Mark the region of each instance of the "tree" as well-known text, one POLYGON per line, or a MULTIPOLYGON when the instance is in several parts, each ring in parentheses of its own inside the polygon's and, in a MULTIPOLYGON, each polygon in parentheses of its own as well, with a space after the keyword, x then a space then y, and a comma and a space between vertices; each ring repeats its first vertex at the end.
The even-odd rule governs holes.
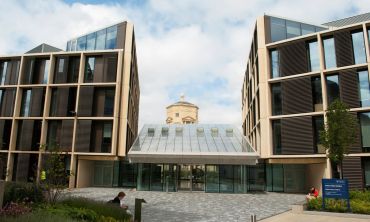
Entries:
POLYGON ((46 198, 49 203, 54 204, 59 198, 62 192, 67 186, 69 175, 66 170, 65 163, 65 156, 58 146, 51 146, 46 152, 45 149, 45 145, 42 145, 41 150, 44 150, 44 156, 46 157, 45 161, 40 169, 40 184, 46 193, 46 198))
POLYGON ((355 116, 350 113, 348 105, 342 102, 338 99, 337 99, 331 103, 325 115, 327 119, 326 124, 324 128, 320 133, 320 142, 325 148, 328 152, 328 156, 331 161, 332 165, 336 164, 339 168, 340 176, 341 180, 343 177, 342 170, 342 162, 346 154, 348 154, 349 148, 355 141, 357 139, 358 131, 358 121, 355 116))

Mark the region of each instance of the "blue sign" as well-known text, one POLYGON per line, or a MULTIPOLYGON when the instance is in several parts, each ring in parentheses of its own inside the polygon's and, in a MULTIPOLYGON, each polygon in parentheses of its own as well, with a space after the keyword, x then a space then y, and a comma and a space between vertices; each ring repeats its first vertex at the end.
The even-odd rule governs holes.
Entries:
POLYGON ((322 204, 323 202, 323 208, 325 208, 325 198, 345 199, 347 200, 347 207, 349 211, 350 209, 349 192, 347 179, 322 179, 323 199, 322 204))

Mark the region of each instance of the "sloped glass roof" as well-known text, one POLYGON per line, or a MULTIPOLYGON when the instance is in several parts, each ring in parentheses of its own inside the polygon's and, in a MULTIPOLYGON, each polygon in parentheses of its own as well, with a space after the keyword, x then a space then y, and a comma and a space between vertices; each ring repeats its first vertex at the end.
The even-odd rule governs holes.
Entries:
POLYGON ((146 124, 142 129, 133 145, 128 153, 129 160, 132 162, 151 163, 169 163, 226 164, 255 164, 258 156, 245 137, 243 136, 238 128, 232 125, 224 124, 191 124, 181 125, 173 124, 169 125, 161 124, 146 124))

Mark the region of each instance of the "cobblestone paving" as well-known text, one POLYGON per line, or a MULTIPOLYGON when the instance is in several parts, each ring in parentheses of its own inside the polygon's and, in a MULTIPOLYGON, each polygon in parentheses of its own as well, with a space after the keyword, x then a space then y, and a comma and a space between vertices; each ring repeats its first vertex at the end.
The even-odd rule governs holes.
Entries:
POLYGON ((297 194, 267 193, 231 194, 223 194, 188 192, 167 193, 163 192, 143 191, 139 191, 115 188, 82 188, 69 191, 68 195, 83 197, 101 201, 107 201, 111 199, 120 191, 126 192, 125 202, 133 214, 134 208, 134 202, 135 198, 144 198, 147 203, 143 204, 142 221, 147 222, 186 222, 195 221, 199 222, 208 221, 227 222, 231 221, 240 222, 250 221, 250 214, 256 214, 258 220, 268 217, 290 210, 292 204, 304 201, 305 196, 297 194))

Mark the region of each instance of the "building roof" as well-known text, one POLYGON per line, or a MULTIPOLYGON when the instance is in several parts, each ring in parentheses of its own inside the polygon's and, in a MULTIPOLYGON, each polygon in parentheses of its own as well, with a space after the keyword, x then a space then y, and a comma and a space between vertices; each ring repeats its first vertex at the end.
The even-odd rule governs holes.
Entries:
POLYGON ((139 135, 132 146, 128 154, 130 162, 141 163, 168 163, 201 164, 232 164, 255 165, 259 156, 255 151, 250 144, 237 127, 227 124, 189 124, 183 125, 175 124, 171 125, 163 124, 145 124, 139 135))
POLYGON ((183 94, 180 98, 180 101, 179 101, 168 106, 166 107, 169 108, 173 106, 190 106, 198 108, 199 107, 194 104, 186 101, 185 102, 185 97, 183 94))
POLYGON ((63 50, 47 44, 43 43, 30 50, 26 52, 26 54, 35 53, 39 53, 54 52, 58 52, 63 51, 63 50))
POLYGON ((370 13, 365 13, 363 14, 357 15, 341 19, 325 23, 323 25, 327 26, 340 27, 346 26, 349 25, 363 22, 368 21, 370 20, 370 13))

